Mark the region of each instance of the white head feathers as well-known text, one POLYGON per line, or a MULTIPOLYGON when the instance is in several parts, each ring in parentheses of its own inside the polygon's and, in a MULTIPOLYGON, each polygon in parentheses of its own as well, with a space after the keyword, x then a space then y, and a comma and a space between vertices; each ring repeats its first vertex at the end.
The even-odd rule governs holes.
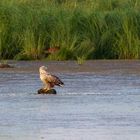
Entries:
POLYGON ((41 74, 45 73, 46 75, 47 71, 47 67, 43 66, 42 65, 39 69, 40 74, 41 74))

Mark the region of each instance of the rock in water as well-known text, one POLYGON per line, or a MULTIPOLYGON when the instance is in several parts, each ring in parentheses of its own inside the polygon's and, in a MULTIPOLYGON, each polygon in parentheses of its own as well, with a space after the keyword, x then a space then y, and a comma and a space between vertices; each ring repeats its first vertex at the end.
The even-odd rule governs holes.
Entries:
POLYGON ((56 90, 54 89, 47 90, 42 88, 38 90, 38 94, 56 94, 56 90))
POLYGON ((0 63, 0 68, 13 68, 11 65, 7 64, 0 63))

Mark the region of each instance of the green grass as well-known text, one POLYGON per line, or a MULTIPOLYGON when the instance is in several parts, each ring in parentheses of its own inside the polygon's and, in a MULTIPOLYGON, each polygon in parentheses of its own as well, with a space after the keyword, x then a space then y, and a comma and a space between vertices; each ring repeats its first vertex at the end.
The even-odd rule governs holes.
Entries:
POLYGON ((39 0, 41 1, 33 0, 1 0, 0 3, 0 59, 18 59, 16 60, 44 59, 45 58, 53 60, 76 60, 80 64, 84 63, 85 60, 90 59, 140 59, 140 0, 39 0), (48 56, 45 54, 46 50, 51 47, 60 47, 60 51, 48 56))

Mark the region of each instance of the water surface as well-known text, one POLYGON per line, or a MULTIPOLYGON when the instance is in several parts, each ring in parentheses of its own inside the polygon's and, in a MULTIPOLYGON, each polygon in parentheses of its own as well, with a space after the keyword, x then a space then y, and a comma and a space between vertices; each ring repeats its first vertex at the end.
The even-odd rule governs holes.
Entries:
POLYGON ((56 88, 58 95, 38 95, 37 91, 42 85, 39 79, 38 72, 11 71, 7 71, 0 71, 0 138, 2 140, 43 140, 41 139, 50 140, 94 140, 92 139, 101 140, 139 140, 140 138, 140 74, 131 72, 132 73, 126 73, 120 70, 116 72, 108 73, 85 72, 69 73, 64 73, 56 72, 55 74, 63 80, 65 84, 65 88, 56 88))

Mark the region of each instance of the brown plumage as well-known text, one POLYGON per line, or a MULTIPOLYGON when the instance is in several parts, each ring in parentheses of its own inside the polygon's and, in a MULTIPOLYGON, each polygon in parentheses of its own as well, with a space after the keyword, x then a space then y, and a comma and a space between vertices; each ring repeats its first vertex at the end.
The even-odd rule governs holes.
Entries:
POLYGON ((63 87, 64 83, 56 76, 55 75, 51 75, 51 74, 47 72, 47 68, 45 66, 41 66, 39 69, 40 74, 40 78, 42 82, 43 82, 45 86, 44 89, 50 90, 51 89, 56 85, 59 86, 63 87))

